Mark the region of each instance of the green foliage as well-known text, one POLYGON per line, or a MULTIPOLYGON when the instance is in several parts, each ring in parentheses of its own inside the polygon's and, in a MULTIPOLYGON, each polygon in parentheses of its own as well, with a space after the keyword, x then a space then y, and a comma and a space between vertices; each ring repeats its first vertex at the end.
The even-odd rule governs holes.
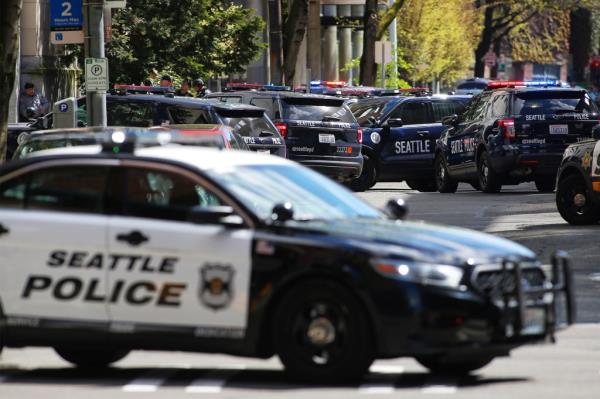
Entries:
POLYGON ((480 16, 472 6, 470 0, 446 0, 442 2, 435 0, 406 0, 402 12, 397 15, 399 69, 403 78, 410 81, 425 82, 431 81, 434 77, 440 80, 453 81, 466 74, 473 63, 473 51, 479 38, 480 28, 480 16))
POLYGON ((117 82, 136 83, 154 75, 167 72, 176 77, 203 77, 243 72, 243 67, 253 61, 264 46, 260 41, 260 35, 265 27, 264 21, 254 15, 254 11, 232 3, 227 4, 218 0, 127 0, 127 7, 116 12, 113 18, 113 39, 107 46, 106 51, 111 67, 111 81, 117 82))
POLYGON ((550 11, 541 14, 533 19, 528 23, 516 27, 509 33, 509 42, 512 48, 512 57, 514 61, 529 61, 544 64, 548 64, 555 63, 557 58, 568 53, 569 49, 570 29, 570 20, 569 11, 550 11))

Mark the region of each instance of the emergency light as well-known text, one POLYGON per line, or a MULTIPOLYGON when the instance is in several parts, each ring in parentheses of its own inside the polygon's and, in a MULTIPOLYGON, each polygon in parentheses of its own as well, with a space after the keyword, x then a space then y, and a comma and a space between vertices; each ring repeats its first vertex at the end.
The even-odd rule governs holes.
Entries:
POLYGON ((490 89, 506 88, 525 87, 560 87, 562 83, 558 80, 546 80, 542 81, 493 81, 489 82, 487 88, 490 89))

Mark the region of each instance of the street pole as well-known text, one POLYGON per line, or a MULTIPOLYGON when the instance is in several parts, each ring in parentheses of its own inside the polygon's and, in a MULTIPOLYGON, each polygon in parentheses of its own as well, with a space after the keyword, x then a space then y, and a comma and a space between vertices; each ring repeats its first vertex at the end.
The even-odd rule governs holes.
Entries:
MULTIPOLYGON (((105 58, 104 37, 104 0, 84 0, 83 7, 84 25, 85 43, 84 41, 85 58, 105 58)), ((86 88, 86 103, 88 126, 100 126, 107 127, 106 106, 106 95, 105 91, 91 91, 86 88)))

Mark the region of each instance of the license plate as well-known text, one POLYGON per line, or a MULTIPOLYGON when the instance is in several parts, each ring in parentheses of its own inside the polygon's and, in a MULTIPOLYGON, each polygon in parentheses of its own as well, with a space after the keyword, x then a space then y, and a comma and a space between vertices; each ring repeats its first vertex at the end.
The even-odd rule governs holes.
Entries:
POLYGON ((546 314, 545 309, 539 308, 526 308, 524 313, 523 328, 521 332, 522 335, 537 335, 545 333, 546 325, 546 314))
POLYGON ((264 154, 270 154, 270 150, 260 149, 256 151, 257 153, 264 154))
POLYGON ((569 133, 569 130, 568 125, 550 125, 549 128, 549 134, 565 135, 569 133))
POLYGON ((319 143, 335 144, 335 135, 331 134, 319 134, 319 143))

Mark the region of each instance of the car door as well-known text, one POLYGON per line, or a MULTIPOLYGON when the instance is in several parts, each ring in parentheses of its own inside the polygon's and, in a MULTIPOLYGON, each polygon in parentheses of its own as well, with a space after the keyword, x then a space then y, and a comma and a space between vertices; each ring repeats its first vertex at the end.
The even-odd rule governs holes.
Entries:
POLYGON ((194 173, 172 166, 143 162, 126 163, 122 173, 124 200, 122 214, 109 220, 109 250, 111 255, 123 257, 110 271, 109 283, 121 287, 120 296, 108 304, 112 324, 142 326, 159 329, 187 329, 198 336, 212 336, 243 337, 246 328, 249 292, 252 230, 248 227, 232 228, 217 224, 202 224, 187 222, 188 214, 192 207, 203 207, 229 205, 227 199, 217 188, 194 173))
POLYGON ((392 119, 402 119, 402 127, 389 127, 389 133, 384 134, 384 143, 381 154, 382 164, 392 164, 396 166, 400 164, 408 165, 433 164, 433 153, 435 141, 432 141, 432 130, 436 125, 433 120, 430 101, 426 99, 414 101, 406 101, 401 103, 393 110, 388 115, 384 120, 383 123, 392 119))
POLYGON ((108 218, 105 214, 110 181, 109 175, 117 160, 80 162, 63 160, 62 162, 45 163, 26 174, 4 181, 0 185, 0 259, 0 299, 6 316, 16 318, 34 318, 38 320, 108 323, 106 302, 107 294, 107 238, 108 218))

